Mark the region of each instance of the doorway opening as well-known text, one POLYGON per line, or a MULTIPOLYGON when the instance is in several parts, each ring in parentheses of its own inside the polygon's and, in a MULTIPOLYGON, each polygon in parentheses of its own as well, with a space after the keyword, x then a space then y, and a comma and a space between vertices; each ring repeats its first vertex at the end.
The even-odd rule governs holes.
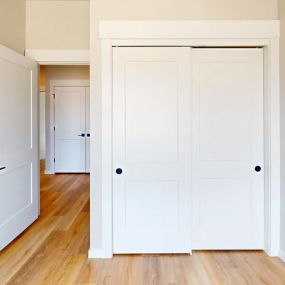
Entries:
POLYGON ((76 174, 79 173, 90 173, 90 122, 89 113, 90 106, 89 77, 89 66, 54 65, 40 66, 39 86, 40 92, 39 96, 40 122, 40 152, 41 168, 45 174, 70 173, 76 174))

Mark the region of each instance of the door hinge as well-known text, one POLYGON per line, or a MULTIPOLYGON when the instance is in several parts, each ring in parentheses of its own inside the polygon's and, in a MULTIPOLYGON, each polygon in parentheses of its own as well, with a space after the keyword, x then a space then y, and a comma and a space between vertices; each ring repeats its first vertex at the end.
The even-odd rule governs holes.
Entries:
POLYGON ((54 157, 54 164, 56 160, 55 159, 54 157))
POLYGON ((55 99, 55 94, 56 93, 52 94, 54 99, 55 99))
POLYGON ((55 125, 54 127, 54 132, 55 130, 55 125))

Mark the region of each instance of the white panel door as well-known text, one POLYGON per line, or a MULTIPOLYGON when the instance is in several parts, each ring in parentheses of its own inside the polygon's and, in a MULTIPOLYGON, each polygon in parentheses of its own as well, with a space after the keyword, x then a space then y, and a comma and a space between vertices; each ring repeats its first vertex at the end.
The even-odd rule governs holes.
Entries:
POLYGON ((36 63, 6 48, 0 46, 0 112, 1 116, 0 125, 0 250, 1 250, 36 220, 39 214, 39 170, 38 131, 38 112, 37 108, 38 104, 37 74, 38 72, 36 63))
POLYGON ((86 172, 89 173, 90 171, 90 87, 86 87, 86 124, 86 172))
POLYGON ((192 155, 193 163, 192 167, 193 187, 193 209, 192 213, 193 227, 193 249, 262 249, 264 245, 264 195, 263 130, 263 49, 193 49, 192 82, 193 112, 193 151, 192 155))
POLYGON ((69 173, 78 172, 85 172, 86 168, 85 161, 85 119, 85 87, 56 87, 55 90, 55 172, 58 173, 65 172, 69 173))
POLYGON ((190 91, 189 85, 190 49, 181 47, 126 47, 122 48, 114 48, 113 57, 114 62, 113 83, 113 215, 113 239, 114 253, 187 253, 191 252, 190 229, 190 148, 190 91))

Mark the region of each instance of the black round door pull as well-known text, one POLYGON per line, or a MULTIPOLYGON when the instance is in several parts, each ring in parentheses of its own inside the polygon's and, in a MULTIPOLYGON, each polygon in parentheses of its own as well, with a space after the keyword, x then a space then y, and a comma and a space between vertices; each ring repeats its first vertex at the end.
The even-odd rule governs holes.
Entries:
POLYGON ((120 168, 117 168, 116 170, 116 174, 121 175, 123 172, 124 171, 120 168))
POLYGON ((261 171, 261 167, 260 166, 256 166, 255 169, 256 172, 260 172, 261 171))

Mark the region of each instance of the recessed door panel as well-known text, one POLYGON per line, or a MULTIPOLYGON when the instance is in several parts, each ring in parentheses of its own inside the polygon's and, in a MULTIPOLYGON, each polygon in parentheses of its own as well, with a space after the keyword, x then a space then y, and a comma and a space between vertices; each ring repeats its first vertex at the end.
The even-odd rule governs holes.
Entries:
POLYGON ((27 208, 32 205, 33 199, 33 185, 32 178, 33 176, 31 164, 26 164, 6 173, 6 175, 0 175, 0 185, 3 185, 0 189, 0 197, 1 195, 0 204, 0 228, 12 218, 18 215, 27 208), (8 208, 7 205, 11 205, 8 208), (13 203, 10 202, 13 201, 13 203))
POLYGON ((137 181, 133 182, 127 182, 125 190, 126 218, 125 231, 150 231, 158 233, 162 231, 166 233, 179 230, 178 229, 179 208, 178 210, 179 186, 177 181, 137 181))
POLYGON ((127 83, 125 92, 126 100, 126 158, 128 162, 156 162, 167 161, 172 162, 177 160, 178 148, 177 134, 178 114, 178 95, 177 80, 178 66, 176 62, 126 62, 125 79, 127 83))
POLYGON ((252 99, 250 94, 252 93, 251 78, 243 71, 251 68, 251 62, 202 62, 199 67, 199 112, 200 132, 199 136, 200 144, 200 159, 207 161, 211 160, 215 161, 219 160, 226 161, 238 160, 243 161, 251 159, 251 123, 251 109, 252 99))
POLYGON ((190 229, 190 134, 191 129, 190 120, 190 93, 189 82, 190 48, 156 47, 138 47, 136 48, 114 48, 113 102, 113 229, 114 253, 187 253, 191 252, 190 229))

